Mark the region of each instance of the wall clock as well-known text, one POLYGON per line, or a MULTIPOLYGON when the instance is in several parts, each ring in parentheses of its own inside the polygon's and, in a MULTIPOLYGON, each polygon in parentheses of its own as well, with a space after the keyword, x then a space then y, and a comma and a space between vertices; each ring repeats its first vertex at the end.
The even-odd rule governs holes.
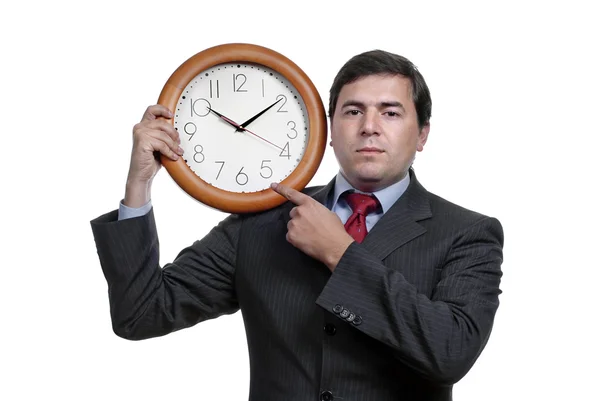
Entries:
POLYGON ((170 121, 179 133, 184 154, 176 162, 161 154, 161 163, 175 181, 187 194, 206 205, 228 213, 247 213, 267 210, 283 203, 286 199, 269 188, 272 182, 279 182, 301 191, 314 176, 322 160, 326 144, 327 124, 323 103, 312 81, 294 62, 274 50, 253 44, 230 43, 215 46, 195 54, 176 69, 163 87, 158 102, 173 111, 174 117, 170 121))

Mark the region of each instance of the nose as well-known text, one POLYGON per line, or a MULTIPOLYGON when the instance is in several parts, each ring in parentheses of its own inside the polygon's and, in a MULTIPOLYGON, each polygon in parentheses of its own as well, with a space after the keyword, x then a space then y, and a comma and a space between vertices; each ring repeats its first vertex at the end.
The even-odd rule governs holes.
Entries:
POLYGON ((364 113, 362 121, 361 134, 369 136, 372 135, 379 135, 380 131, 379 118, 379 114, 377 110, 367 109, 364 113))

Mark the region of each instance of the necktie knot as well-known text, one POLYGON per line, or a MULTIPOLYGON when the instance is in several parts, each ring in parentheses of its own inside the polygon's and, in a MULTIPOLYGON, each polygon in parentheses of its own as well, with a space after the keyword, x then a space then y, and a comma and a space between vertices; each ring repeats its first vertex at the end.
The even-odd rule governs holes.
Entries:
POLYGON ((352 209, 353 213, 363 215, 367 215, 373 212, 377 209, 378 205, 378 201, 373 195, 369 195, 358 193, 348 193, 346 196, 346 200, 349 205, 352 209))
POLYGON ((358 242, 361 243, 367 234, 366 220, 365 216, 377 210, 379 203, 375 196, 357 193, 348 193, 344 195, 348 204, 352 209, 353 213, 352 214, 345 224, 346 231, 358 242))

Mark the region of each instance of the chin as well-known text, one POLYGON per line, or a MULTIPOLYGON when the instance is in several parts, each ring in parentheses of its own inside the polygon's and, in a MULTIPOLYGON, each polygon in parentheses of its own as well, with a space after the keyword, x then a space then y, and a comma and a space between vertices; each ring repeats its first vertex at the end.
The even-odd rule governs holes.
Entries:
POLYGON ((373 192, 380 188, 382 181, 381 177, 373 175, 354 175, 351 184, 360 190, 367 192, 373 192))
POLYGON ((385 176, 385 166, 376 165, 375 163, 362 163, 358 164, 354 164, 351 168, 343 168, 342 170, 346 178, 351 184, 359 189, 358 186, 362 185, 371 187, 380 185, 385 176))
POLYGON ((368 164, 356 169, 354 176, 358 179, 365 182, 377 182, 384 178, 383 177, 382 170, 384 170, 384 167, 376 166, 372 164, 368 164))

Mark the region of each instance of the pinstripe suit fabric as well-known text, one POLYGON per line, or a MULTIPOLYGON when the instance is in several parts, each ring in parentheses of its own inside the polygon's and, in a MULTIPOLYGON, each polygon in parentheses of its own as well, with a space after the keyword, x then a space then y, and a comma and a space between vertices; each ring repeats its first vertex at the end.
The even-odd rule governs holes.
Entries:
MULTIPOLYGON (((502 225, 497 220, 460 207, 426 191, 411 170, 411 183, 405 193, 371 230, 362 244, 352 243, 332 273, 323 265, 287 243, 285 233, 292 205, 288 203, 269 211, 257 214, 228 216, 204 238, 183 249, 172 263, 160 268, 158 238, 152 211, 145 216, 118 221, 116 210, 90 221, 100 261, 108 285, 110 309, 114 332, 123 338, 137 340, 164 335, 222 315, 241 311, 247 333, 250 361, 250 400, 317 400, 330 398, 334 400, 452 400, 452 386, 468 372, 487 343, 499 303, 503 239, 502 225)), ((323 187, 308 188, 303 191, 325 205, 334 181, 323 187)))

